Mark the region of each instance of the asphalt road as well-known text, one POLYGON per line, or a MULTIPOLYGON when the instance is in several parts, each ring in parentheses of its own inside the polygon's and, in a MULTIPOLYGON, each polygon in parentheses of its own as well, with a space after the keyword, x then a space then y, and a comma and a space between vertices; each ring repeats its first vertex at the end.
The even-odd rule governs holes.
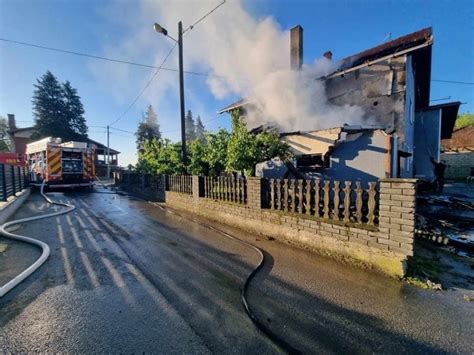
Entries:
MULTIPOLYGON (((274 353, 282 351, 254 327, 246 315, 240 302, 240 291, 245 279, 259 260, 254 251, 182 216, 165 211, 138 199, 108 194, 69 193, 51 195, 56 199, 69 201, 78 207, 72 214, 20 226, 18 232, 41 239, 51 245, 52 255, 45 265, 24 283, 0 300, 0 352, 81 352, 274 353)), ((465 302, 458 292, 440 292, 421 290, 371 272, 352 267, 318 255, 258 236, 250 235, 229 227, 213 224, 233 235, 255 244, 265 251, 267 262, 250 286, 249 299, 252 308, 273 332, 304 353, 337 352, 366 353, 370 352, 401 353, 452 352, 473 353, 474 306, 472 302, 465 302)), ((0 282, 27 260, 33 260, 40 252, 33 247, 10 243, 7 257, 0 255, 0 282)), ((22 217, 40 213, 48 208, 40 196, 34 194, 15 217, 22 217)))

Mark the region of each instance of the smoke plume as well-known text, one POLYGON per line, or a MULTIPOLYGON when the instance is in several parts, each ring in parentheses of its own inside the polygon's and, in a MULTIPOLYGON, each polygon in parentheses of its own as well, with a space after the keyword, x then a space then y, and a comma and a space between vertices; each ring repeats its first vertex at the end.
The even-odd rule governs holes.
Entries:
MULTIPOLYGON (((184 34, 185 47, 186 69, 210 73, 206 83, 213 96, 218 99, 228 99, 231 104, 231 97, 239 96, 250 99, 257 103, 258 109, 250 111, 247 118, 250 127, 270 122, 276 124, 283 130, 306 130, 328 128, 348 123, 353 124, 362 122, 363 109, 352 106, 335 106, 328 103, 325 91, 324 82, 316 79, 337 69, 337 64, 325 58, 319 59, 297 71, 290 70, 290 46, 288 29, 284 29, 271 17, 257 18, 251 15, 240 0, 228 0, 225 4, 184 34)), ((217 5, 220 1, 149 1, 140 3, 139 8, 140 28, 132 22, 128 23, 130 34, 127 40, 115 47, 116 52, 135 51, 133 56, 150 53, 150 46, 157 55, 154 59, 156 65, 160 63, 170 44, 160 44, 160 49, 156 50, 157 43, 165 43, 167 39, 158 37, 148 29, 154 22, 158 22, 172 34, 178 20, 182 20, 185 28, 207 11, 217 5), (144 32, 144 23, 148 26, 144 32)), ((164 95, 168 89, 176 89, 176 80, 162 80, 157 90, 149 90, 149 95, 164 95)), ((178 67, 176 61, 166 65, 178 67)))

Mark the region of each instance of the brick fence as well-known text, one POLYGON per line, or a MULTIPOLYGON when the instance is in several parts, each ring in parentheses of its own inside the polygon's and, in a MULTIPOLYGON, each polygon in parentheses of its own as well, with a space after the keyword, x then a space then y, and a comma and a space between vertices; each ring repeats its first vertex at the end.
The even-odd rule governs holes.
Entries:
POLYGON ((371 265, 390 275, 401 276, 405 274, 407 256, 413 256, 416 179, 388 179, 380 181, 380 189, 378 225, 371 226, 331 220, 284 211, 276 211, 265 208, 265 200, 263 196, 265 179, 247 178, 247 200, 246 204, 219 201, 211 198, 204 198, 198 193, 203 180, 198 177, 193 177, 193 196, 167 191, 165 196, 166 204, 176 208, 193 212, 207 218, 238 227, 253 232, 292 242, 301 246, 334 254, 348 256, 353 259, 359 260, 371 265))
POLYGON ((212 220, 241 228, 251 232, 273 237, 277 239, 289 241, 302 247, 313 249, 336 256, 348 257, 370 265, 391 276, 405 276, 407 258, 413 255, 414 238, 416 179, 388 179, 380 180, 377 204, 378 208, 377 223, 372 225, 345 221, 336 219, 330 219, 283 210, 274 210, 269 208, 266 196, 268 180, 253 177, 246 179, 246 203, 239 203, 219 200, 211 196, 205 197, 205 177, 192 176, 192 194, 169 191, 165 191, 165 203, 172 207, 192 212, 212 220))

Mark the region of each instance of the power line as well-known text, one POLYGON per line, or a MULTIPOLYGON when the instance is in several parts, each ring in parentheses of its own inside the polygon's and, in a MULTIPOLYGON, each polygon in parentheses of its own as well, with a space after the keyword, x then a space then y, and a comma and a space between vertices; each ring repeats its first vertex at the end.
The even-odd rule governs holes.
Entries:
POLYGON ((196 25, 202 21, 216 10, 226 2, 226 0, 223 0, 222 3, 219 4, 214 8, 204 15, 199 19, 186 28, 183 32, 183 34, 189 30, 192 30, 194 27, 196 25))
MULTIPOLYGON (((202 122, 203 124, 203 125, 208 123, 219 119, 225 116, 221 115, 212 119, 207 120, 202 122)), ((180 128, 176 129, 165 131, 159 132, 163 134, 166 133, 172 133, 180 130, 180 128)))
POLYGON ((123 132, 133 134, 134 136, 135 132, 125 130, 116 128, 115 127, 111 127, 109 128, 114 130, 123 132))
POLYGON ((112 135, 118 136, 131 139, 134 139, 134 137, 121 134, 114 132, 110 132, 111 136, 112 135))
POLYGON ((132 102, 122 114, 115 120, 111 123, 108 125, 111 126, 116 123, 124 117, 134 105, 150 85, 154 79, 158 74, 166 61, 178 44, 176 42, 164 58, 162 62, 153 75, 148 81, 144 87, 132 102))
POLYGON ((435 79, 430 80, 433 82, 439 82, 446 83, 457 84, 470 85, 474 85, 474 82, 455 81, 441 80, 435 79))
MULTIPOLYGON (((30 43, 13 40, 2 38, 0 38, 0 41, 16 44, 33 47, 35 48, 53 51, 85 57, 100 60, 118 63, 131 65, 141 67, 154 69, 158 69, 157 66, 140 63, 124 60, 111 58, 90 54, 74 51, 51 47, 30 43)), ((219 77, 219 76, 207 73, 201 73, 193 71, 182 71, 186 74, 199 76, 212 77, 219 77)), ((178 69, 168 68, 162 67, 161 70, 174 72, 178 72, 178 69)))

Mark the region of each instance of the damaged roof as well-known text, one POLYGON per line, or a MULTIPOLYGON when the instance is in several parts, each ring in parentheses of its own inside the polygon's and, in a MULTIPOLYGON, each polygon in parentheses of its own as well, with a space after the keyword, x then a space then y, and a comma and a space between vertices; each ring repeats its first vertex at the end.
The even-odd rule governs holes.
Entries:
MULTIPOLYGON (((433 40, 431 26, 409 34, 408 34, 361 52, 342 59, 339 69, 329 76, 333 76, 352 68, 363 65, 369 65, 370 62, 392 55, 400 55, 409 51, 414 51, 420 49, 424 46, 428 46, 432 44, 433 40)), ((431 68, 431 48, 427 51, 420 51, 420 64, 430 70, 422 70, 418 71, 417 76, 418 82, 423 82, 428 81, 424 88, 418 90, 424 93, 423 101, 427 101, 429 96, 429 84, 431 68)), ((245 97, 219 110, 218 115, 247 105, 254 100, 245 97)))
POLYGON ((428 27, 420 30, 400 37, 377 46, 347 57, 342 60, 342 64, 339 70, 344 70, 390 55, 407 50, 432 41, 432 28, 428 27))

